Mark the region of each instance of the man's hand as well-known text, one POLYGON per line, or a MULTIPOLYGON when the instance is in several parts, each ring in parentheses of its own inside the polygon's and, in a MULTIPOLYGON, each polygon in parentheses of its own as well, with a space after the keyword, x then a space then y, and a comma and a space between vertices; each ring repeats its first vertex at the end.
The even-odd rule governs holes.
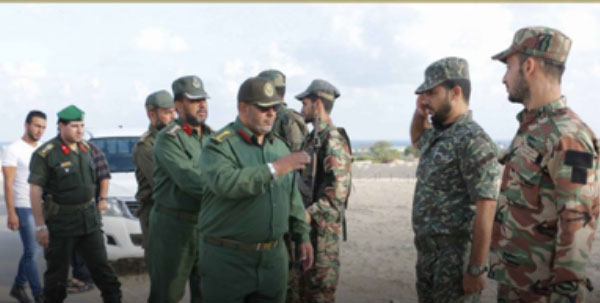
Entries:
POLYGON ((463 274, 463 279, 462 284, 465 295, 469 295, 480 292, 486 287, 486 282, 487 282, 485 273, 478 276, 473 276, 467 273, 463 274))
POLYGON ((308 212, 308 211, 305 210, 306 222, 308 224, 312 223, 311 222, 311 216, 308 212))
POLYGON ((299 247, 300 251, 300 255, 302 262, 302 266, 303 272, 305 272, 311 268, 313 264, 314 258, 314 253, 312 245, 310 242, 303 242, 305 243, 301 243, 299 247))
POLYGON ((421 117, 426 118, 429 113, 429 111, 425 105, 423 103, 423 94, 419 94, 416 101, 416 111, 421 117))
POLYGON ((48 230, 46 229, 42 229, 36 232, 36 239, 37 241, 42 247, 47 248, 49 243, 49 237, 48 230))
POLYGON ((100 199, 98 202, 97 206, 100 213, 103 213, 108 207, 108 202, 107 204, 106 199, 100 199))
POLYGON ((294 152, 286 156, 280 158, 273 163, 277 176, 285 175, 291 171, 294 170, 304 169, 307 164, 310 163, 310 156, 305 152, 302 151, 298 152, 294 152))
POLYGON ((19 226, 19 219, 16 213, 14 212, 10 212, 8 213, 7 222, 7 226, 10 230, 14 231, 18 230, 19 226))

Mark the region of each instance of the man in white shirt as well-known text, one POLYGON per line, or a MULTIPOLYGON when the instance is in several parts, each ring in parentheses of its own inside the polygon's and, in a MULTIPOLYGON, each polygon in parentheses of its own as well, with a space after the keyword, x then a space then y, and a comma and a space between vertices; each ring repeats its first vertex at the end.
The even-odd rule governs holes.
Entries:
POLYGON ((7 211, 7 224, 9 229, 14 231, 18 230, 23 244, 23 254, 20 260, 16 277, 10 293, 19 303, 32 302, 25 291, 25 285, 28 281, 34 297, 35 303, 43 302, 42 287, 37 267, 36 256, 40 249, 35 238, 35 226, 31 210, 30 193, 30 187, 28 182, 30 158, 32 154, 37 147, 46 127, 46 115, 40 111, 33 110, 28 113, 25 123, 25 133, 20 139, 4 147, 2 155, 2 171, 4 179, 4 188, 7 211))

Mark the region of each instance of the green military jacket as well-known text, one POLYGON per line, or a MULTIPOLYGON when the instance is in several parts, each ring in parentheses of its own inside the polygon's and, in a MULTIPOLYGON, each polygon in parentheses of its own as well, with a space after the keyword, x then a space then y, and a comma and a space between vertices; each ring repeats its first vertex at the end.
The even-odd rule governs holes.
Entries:
POLYGON ((150 125, 148 130, 142 135, 136 144, 133 151, 133 161, 136 167, 135 174, 138 185, 138 189, 135 198, 142 203, 147 204, 152 203, 152 193, 154 184, 153 179, 153 159, 152 150, 158 130, 150 125))
POLYGON ((255 243, 281 239, 284 233, 288 231, 290 222, 293 235, 298 242, 309 242, 309 227, 305 220, 304 207, 292 173, 273 179, 267 164, 289 154, 289 149, 284 142, 275 136, 268 134, 262 146, 258 145, 255 136, 238 119, 215 134, 204 150, 201 159, 201 165, 204 171, 202 177, 207 186, 203 198, 203 206, 200 213, 200 231, 207 236, 230 239, 246 243, 255 243))
POLYGON ((289 146, 292 151, 296 151, 300 149, 304 140, 308 133, 306 125, 302 116, 294 110, 282 105, 277 111, 275 120, 273 126, 273 133, 280 137, 289 146))
POLYGON ((59 135, 41 146, 33 153, 30 164, 30 174, 27 182, 42 187, 44 195, 44 205, 46 224, 51 234, 58 236, 74 236, 86 234, 95 231, 101 227, 100 215, 94 202, 96 183, 93 161, 89 147, 85 141, 79 143, 77 152, 71 150, 62 140, 59 135))
POLYGON ((420 150, 420 157, 417 169, 417 182, 413 200, 412 221, 416 239, 440 235, 448 235, 469 238, 472 232, 472 225, 475 212, 475 202, 482 199, 497 200, 500 175, 500 169, 497 159, 497 149, 495 144, 480 126, 473 120, 470 110, 447 128, 443 129, 432 128, 424 131, 417 142, 420 150))
POLYGON ((569 295, 584 284, 586 279, 585 271, 597 227, 600 204, 600 147, 595 133, 567 106, 565 96, 547 105, 531 111, 522 110, 517 117, 520 123, 519 129, 509 148, 500 160, 505 165, 493 230, 490 256, 491 262, 489 277, 518 289, 560 293, 564 295, 569 295))
POLYGON ((153 198, 155 203, 168 208, 196 212, 200 211, 200 203, 202 199, 204 184, 201 178, 202 172, 200 161, 202 150, 208 142, 212 131, 208 126, 204 125, 202 135, 198 133, 188 125, 183 123, 180 119, 176 119, 157 134, 153 150, 154 169, 153 174, 154 187, 153 192, 153 198))

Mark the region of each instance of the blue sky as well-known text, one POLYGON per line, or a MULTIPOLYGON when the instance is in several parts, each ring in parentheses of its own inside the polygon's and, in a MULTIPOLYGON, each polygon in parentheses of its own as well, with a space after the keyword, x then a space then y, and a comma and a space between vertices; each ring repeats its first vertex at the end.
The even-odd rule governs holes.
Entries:
POLYGON ((508 103, 501 79, 506 66, 489 58, 509 46, 515 30, 528 25, 544 25, 558 28, 574 40, 563 81, 563 91, 571 107, 598 133, 600 129, 598 102, 595 92, 600 80, 600 4, 203 4, 186 4, 0 4, 0 35, 3 39, 0 57, 0 143, 21 137, 24 117, 30 109, 41 109, 49 115, 49 125, 45 140, 55 135, 56 112, 69 104, 75 104, 85 110, 87 128, 144 127, 148 124, 143 107, 147 94, 160 89, 169 89, 172 81, 181 75, 196 74, 202 78, 210 95, 208 124, 218 129, 235 118, 237 90, 242 81, 266 68, 277 68, 286 73, 288 82, 286 102, 297 110, 301 104, 292 98, 316 78, 326 79, 338 87, 341 93, 333 112, 335 124, 346 127, 351 139, 406 139, 415 103, 414 89, 423 81, 423 70, 432 62, 445 56, 461 56, 469 61, 473 88, 471 106, 475 118, 495 140, 511 139, 517 127, 515 116, 522 106, 508 103))

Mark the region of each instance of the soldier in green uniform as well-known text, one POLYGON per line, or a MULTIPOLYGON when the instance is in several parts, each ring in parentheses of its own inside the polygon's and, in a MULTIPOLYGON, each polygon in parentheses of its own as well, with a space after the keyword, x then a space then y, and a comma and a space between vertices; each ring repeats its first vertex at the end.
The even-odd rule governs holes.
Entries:
POLYGON ((167 125, 175 118, 174 113, 174 105, 173 98, 169 92, 165 90, 161 90, 153 93, 148 96, 145 103, 146 112, 151 124, 148 129, 140 138, 133 150, 133 161, 136 167, 135 173, 138 186, 138 190, 135 197, 141 204, 137 214, 140 222, 143 238, 143 246, 145 250, 145 257, 147 261, 147 249, 149 217, 151 207, 153 206, 152 192, 154 184, 153 179, 153 160, 152 151, 157 133, 167 125))
POLYGON ((517 116, 519 128, 509 148, 499 161, 505 165, 493 230, 490 277, 498 281, 498 302, 535 302, 568 303, 585 302, 592 287, 585 273, 586 267, 597 227, 600 204, 600 183, 599 158, 600 150, 598 139, 593 132, 566 104, 566 97, 561 94, 561 81, 572 40, 558 30, 545 27, 526 27, 517 31, 510 47, 492 58, 506 64, 507 68, 502 81, 506 87, 509 101, 523 104, 524 108, 517 116))
POLYGON ((416 89, 417 103, 410 130, 412 143, 421 151, 417 171, 417 182, 413 200, 412 223, 415 236, 414 240, 417 251, 416 285, 420 303, 455 302, 479 302, 480 293, 486 286, 487 257, 491 238, 491 228, 495 211, 500 173, 495 144, 474 119, 469 109, 470 81, 467 60, 455 57, 447 57, 433 63, 425 70, 425 81, 416 89))
POLYGON ((204 184, 201 180, 200 156, 212 133, 211 129, 205 123, 208 113, 207 101, 209 97, 204 88, 202 81, 196 76, 184 76, 174 81, 172 87, 175 98, 175 107, 179 118, 173 121, 157 134, 153 152, 154 167, 153 176, 154 185, 153 192, 154 205, 151 209, 148 244, 148 267, 151 280, 150 303, 172 303, 179 302, 184 294, 186 282, 189 280, 191 303, 201 302, 200 281, 200 274, 198 270, 198 246, 199 242, 198 217, 201 202, 203 198, 204 184))
MULTIPOLYGON (((301 114, 288 107, 284 101, 276 112, 276 117, 273 126, 272 132, 287 143, 292 151, 299 151, 308 132, 304 119, 301 114)), ((272 82, 275 87, 276 93, 281 100, 284 100, 286 86, 286 77, 281 71, 272 69, 263 71, 258 75, 272 82)), ((298 289, 299 283, 297 274, 290 274, 286 298, 286 302, 290 303, 299 302, 299 294, 298 289)), ((284 234, 284 241, 290 258, 289 267, 290 273, 294 273, 294 267, 297 262, 296 253, 296 249, 289 233, 284 234)))
MULTIPOLYGON (((277 112, 272 132, 278 136, 286 142, 292 151, 297 151, 301 149, 302 143, 307 135, 308 131, 304 119, 301 114, 292 109, 287 107, 285 100, 278 109, 277 112)), ((276 93, 281 100, 284 100, 286 85, 286 77, 281 71, 272 69, 263 71, 257 76, 270 80, 274 84, 276 93)))
POLYGON ((45 302, 62 303, 66 296, 66 286, 69 267, 74 251, 78 252, 84 259, 94 282, 101 291, 103 302, 121 302, 120 283, 108 263, 100 215, 95 200, 95 178, 93 162, 89 146, 82 138, 84 134, 84 112, 72 104, 58 112, 59 135, 36 150, 31 157, 29 182, 31 187, 31 202, 36 224, 36 238, 45 249, 45 256, 47 263, 47 269, 44 275, 44 290, 45 302), (43 212, 41 203, 43 198, 43 212))
POLYGON ((248 78, 241 86, 238 93, 238 118, 215 134, 204 150, 201 158, 202 178, 206 184, 200 215, 200 229, 202 233, 202 241, 200 246, 201 282, 204 303, 284 302, 286 293, 288 269, 288 255, 282 242, 283 234, 290 230, 298 246, 304 269, 308 269, 312 264, 312 247, 308 239, 309 227, 306 222, 303 205, 294 178, 293 170, 303 168, 310 158, 303 152, 290 153, 286 144, 271 132, 277 108, 283 102, 276 94, 272 83, 262 77, 248 78))
POLYGON ((340 247, 339 242, 345 210, 350 192, 351 182, 351 169, 352 161, 350 141, 344 129, 334 125, 331 116, 331 112, 336 101, 340 94, 337 88, 325 80, 315 79, 305 91, 295 97, 302 102, 302 113, 306 121, 313 123, 313 130, 305 140, 302 147, 304 151, 313 154, 311 165, 303 170, 301 190, 308 218, 311 225, 311 241, 314 248, 315 262, 314 266, 302 276, 300 294, 301 302, 320 303, 335 303, 335 293, 339 280, 340 261, 339 257, 340 247))

